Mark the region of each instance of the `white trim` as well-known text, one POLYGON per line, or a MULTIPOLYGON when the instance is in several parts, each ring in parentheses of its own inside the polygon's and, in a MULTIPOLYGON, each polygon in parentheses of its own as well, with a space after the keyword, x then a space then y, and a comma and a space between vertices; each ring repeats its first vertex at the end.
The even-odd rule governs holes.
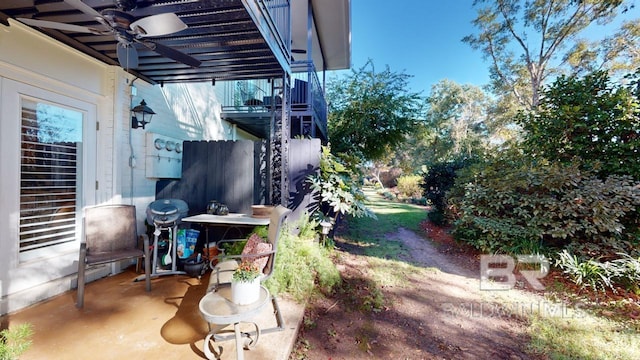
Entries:
MULTIPOLYGON (((6 214, 0 218, 0 229, 4 230, 0 239, 1 257, 0 280, 2 295, 14 293, 76 272, 72 261, 77 260, 82 221, 78 221, 78 229, 76 241, 48 254, 37 258, 19 257, 19 209, 20 139, 21 97, 32 97, 76 109, 84 114, 82 167, 81 200, 80 206, 93 205, 95 201, 96 155, 96 136, 95 127, 98 104, 81 100, 28 84, 8 79, 2 79, 0 97, 0 113, 3 118, 0 122, 1 150, 3 155, 0 159, 0 166, 3 170, 3 174, 0 178, 0 206, 6 214)), ((81 214, 83 208, 79 207, 77 211, 81 214)))
POLYGON ((28 84, 62 95, 74 98, 78 100, 98 103, 106 100, 106 97, 88 91, 43 75, 38 74, 13 65, 0 60, 0 78, 4 78, 28 84))

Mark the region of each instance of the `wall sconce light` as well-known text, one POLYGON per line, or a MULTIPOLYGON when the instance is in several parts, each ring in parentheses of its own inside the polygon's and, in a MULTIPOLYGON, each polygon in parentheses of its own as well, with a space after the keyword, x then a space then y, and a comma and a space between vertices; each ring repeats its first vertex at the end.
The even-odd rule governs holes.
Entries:
POLYGON ((135 129, 142 127, 142 129, 145 129, 145 125, 151 122, 151 119, 155 113, 151 108, 147 106, 146 102, 143 99, 140 104, 136 106, 132 109, 133 114, 132 119, 132 128, 135 129))

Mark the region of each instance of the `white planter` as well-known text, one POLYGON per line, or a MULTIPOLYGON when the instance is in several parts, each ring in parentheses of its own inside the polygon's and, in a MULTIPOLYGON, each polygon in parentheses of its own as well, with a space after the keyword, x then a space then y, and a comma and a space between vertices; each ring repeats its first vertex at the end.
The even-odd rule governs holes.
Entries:
POLYGON ((259 299, 260 293, 260 279, 259 277, 250 282, 239 282, 231 281, 231 299, 233 303, 240 305, 246 305, 255 302, 259 299))

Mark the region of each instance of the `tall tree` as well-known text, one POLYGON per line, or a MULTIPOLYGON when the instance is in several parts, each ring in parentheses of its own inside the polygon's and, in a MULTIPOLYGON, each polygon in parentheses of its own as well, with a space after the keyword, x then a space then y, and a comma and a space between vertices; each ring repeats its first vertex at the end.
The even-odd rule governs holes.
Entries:
POLYGON ((469 156, 484 147, 489 138, 488 127, 489 123, 488 112, 492 103, 481 88, 471 85, 461 85, 448 80, 442 80, 436 84, 432 86, 430 94, 427 98, 428 109, 426 118, 428 126, 434 130, 434 134, 428 138, 434 155, 433 161, 446 161, 465 156, 469 156))
POLYGON ((630 73, 640 67, 640 19, 636 19, 624 22, 618 31, 600 41, 590 41, 587 39, 582 39, 575 44, 571 50, 565 57, 567 62, 572 68, 574 73, 580 75, 602 70, 609 70, 611 76, 630 73))
POLYGON ((334 79, 329 82, 327 97, 329 101, 329 116, 328 127, 332 153, 347 153, 364 161, 381 159, 401 143, 414 130, 416 122, 421 118, 422 110, 422 100, 418 93, 410 92, 408 88, 408 74, 392 72, 387 65, 382 72, 376 72, 372 61, 370 59, 362 68, 352 70, 350 75, 334 79))
POLYGON ((550 87, 546 88, 537 113, 524 114, 519 120, 525 131, 524 150, 535 157, 565 163, 576 162, 583 168, 594 171, 604 178, 610 174, 629 175, 640 180, 640 164, 638 160, 640 145, 640 104, 632 89, 628 89, 612 84, 606 72, 597 72, 581 78, 560 76, 550 87))
POLYGON ((466 36, 463 40, 475 49, 482 51, 485 57, 491 60, 491 72, 493 90, 498 93, 511 92, 522 106, 527 109, 535 109, 539 104, 541 87, 550 75, 555 74, 567 59, 562 55, 572 44, 580 32, 594 22, 606 23, 615 17, 625 0, 475 0, 474 5, 479 7, 478 16, 472 23, 479 29, 479 33, 466 36))

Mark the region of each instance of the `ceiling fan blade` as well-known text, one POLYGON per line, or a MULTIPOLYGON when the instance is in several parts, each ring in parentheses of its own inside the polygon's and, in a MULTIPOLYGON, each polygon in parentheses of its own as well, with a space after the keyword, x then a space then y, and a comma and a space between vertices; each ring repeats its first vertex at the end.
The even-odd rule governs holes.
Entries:
POLYGON ((28 25, 33 26, 60 30, 74 32, 85 33, 89 33, 100 34, 100 31, 90 28, 71 24, 61 23, 50 21, 40 20, 25 18, 16 18, 21 22, 28 25))
POLYGON ((174 49, 164 45, 150 41, 137 41, 148 48, 158 53, 159 54, 176 61, 193 67, 199 67, 202 62, 186 54, 174 49))
POLYGON ((97 11, 88 5, 84 3, 80 0, 64 0, 64 2, 73 7, 83 12, 84 13, 93 17, 101 17, 101 14, 97 11))
POLYGON ((174 33, 186 29, 187 25, 174 13, 162 13, 141 18, 131 23, 130 28, 136 32, 140 37, 147 37, 160 36, 174 33))
POLYGON ((136 48, 132 45, 125 45, 122 43, 117 43, 117 54, 118 60, 121 66, 126 69, 136 69, 138 66, 138 54, 136 48))

